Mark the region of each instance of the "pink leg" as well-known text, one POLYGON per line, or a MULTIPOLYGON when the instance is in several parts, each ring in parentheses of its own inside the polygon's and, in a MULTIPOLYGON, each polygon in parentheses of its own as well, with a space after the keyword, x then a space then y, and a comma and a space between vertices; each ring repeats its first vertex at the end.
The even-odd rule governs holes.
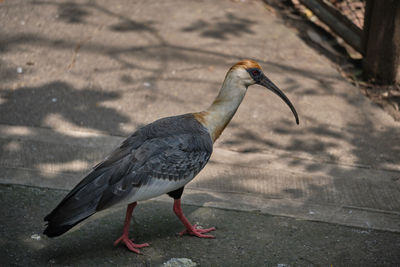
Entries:
POLYGON ((198 229, 197 230, 196 225, 191 225, 191 224, 184 215, 181 208, 181 203, 180 199, 175 199, 173 209, 178 218, 179 218, 186 228, 184 231, 180 232, 180 235, 187 234, 193 235, 202 238, 215 238, 215 237, 211 235, 206 235, 202 233, 208 233, 208 232, 216 230, 216 228, 214 227, 206 229, 198 229))
POLYGON ((133 238, 132 240, 128 238, 129 232, 129 228, 133 210, 137 204, 138 203, 134 202, 130 204, 129 204, 126 211, 126 215, 124 224, 123 233, 121 237, 119 238, 114 242, 114 247, 122 241, 130 251, 134 252, 138 254, 142 253, 137 249, 149 246, 149 244, 147 243, 141 244, 137 244, 133 243, 133 238))

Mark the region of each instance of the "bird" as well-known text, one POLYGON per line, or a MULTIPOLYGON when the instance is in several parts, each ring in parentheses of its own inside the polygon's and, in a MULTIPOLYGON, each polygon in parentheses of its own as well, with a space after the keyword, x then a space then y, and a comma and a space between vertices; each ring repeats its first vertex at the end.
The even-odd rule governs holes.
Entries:
POLYGON ((215 238, 208 233, 217 229, 214 227, 202 229, 190 223, 183 213, 181 206, 181 197, 185 187, 205 166, 209 160, 213 150, 213 145, 219 137, 236 112, 244 97, 249 86, 256 84, 263 86, 279 96, 290 108, 298 125, 299 119, 296 109, 287 97, 263 72, 260 65, 256 61, 249 59, 245 59, 238 62, 231 67, 227 73, 217 96, 211 105, 204 111, 162 118, 138 129, 125 140, 108 156, 101 162, 92 168, 88 175, 72 189, 56 207, 44 219, 48 224, 43 233, 49 237, 60 236, 79 223, 96 213, 115 206, 127 205, 122 235, 114 243, 114 247, 120 243, 124 244, 130 251, 141 254, 140 248, 148 247, 149 243, 137 244, 129 236, 130 223, 133 211, 138 202, 166 194, 174 199, 173 211, 186 228, 179 235, 189 234, 201 238, 215 238))

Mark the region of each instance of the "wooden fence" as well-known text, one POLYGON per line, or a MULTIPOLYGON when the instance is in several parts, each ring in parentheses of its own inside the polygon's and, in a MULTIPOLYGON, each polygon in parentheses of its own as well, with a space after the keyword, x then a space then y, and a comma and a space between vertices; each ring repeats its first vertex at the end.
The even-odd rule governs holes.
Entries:
POLYGON ((356 50, 363 55, 363 66, 366 77, 380 83, 389 84, 400 83, 400 0, 335 0, 338 1, 361 1, 365 3, 363 27, 361 28, 348 18, 327 0, 299 0, 308 8, 337 34, 356 50))

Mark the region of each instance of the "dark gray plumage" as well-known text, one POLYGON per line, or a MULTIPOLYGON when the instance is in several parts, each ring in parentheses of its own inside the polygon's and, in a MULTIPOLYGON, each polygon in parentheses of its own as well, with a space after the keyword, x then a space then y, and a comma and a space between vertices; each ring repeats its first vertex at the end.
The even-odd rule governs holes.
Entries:
POLYGON ((195 119, 192 114, 163 118, 141 128, 124 141, 111 155, 93 169, 61 202, 44 220, 49 224, 43 233, 50 237, 61 235, 78 223, 97 212, 119 203, 128 203, 146 199, 170 192, 182 187, 190 181, 207 164, 212 152, 212 141, 209 133, 206 128, 195 119))

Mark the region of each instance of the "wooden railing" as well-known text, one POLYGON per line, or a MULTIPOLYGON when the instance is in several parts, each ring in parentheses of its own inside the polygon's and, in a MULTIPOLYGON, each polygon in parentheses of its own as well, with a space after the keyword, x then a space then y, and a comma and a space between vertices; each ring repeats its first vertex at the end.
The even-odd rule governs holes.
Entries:
POLYGON ((380 83, 389 84, 400 83, 400 0, 366 0, 364 19, 363 30, 358 27, 326 0, 301 0, 299 1, 309 9, 334 32, 346 41, 346 42, 363 55, 363 66, 366 77, 380 83))

